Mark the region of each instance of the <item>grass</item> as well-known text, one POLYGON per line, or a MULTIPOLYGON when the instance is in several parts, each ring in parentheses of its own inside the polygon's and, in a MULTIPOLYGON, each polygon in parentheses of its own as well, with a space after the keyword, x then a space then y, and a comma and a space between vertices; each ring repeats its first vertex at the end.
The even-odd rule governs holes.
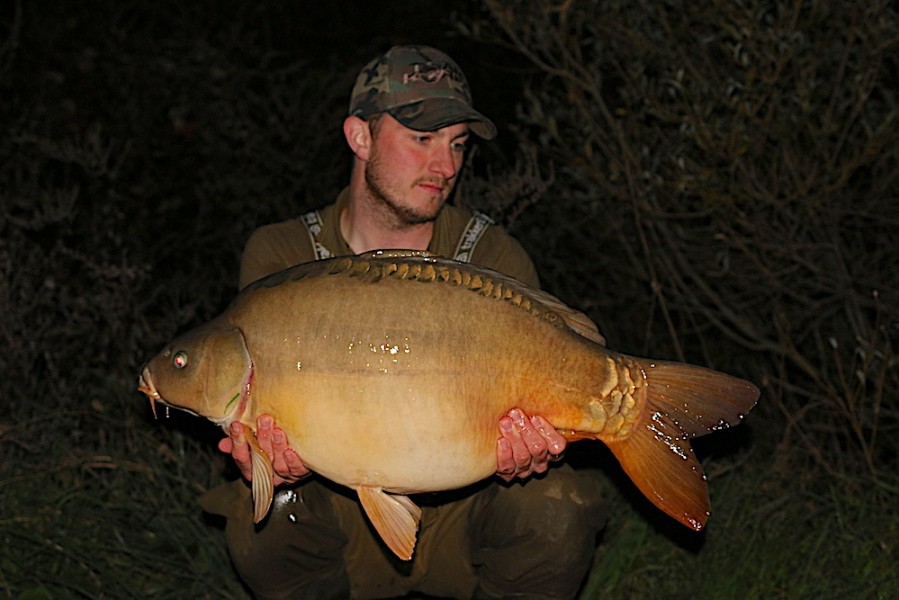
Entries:
POLYGON ((698 543, 680 543, 645 519, 627 512, 597 553, 596 563, 581 598, 736 598, 759 599, 782 598, 894 598, 899 592, 899 577, 894 569, 899 539, 894 492, 873 487, 855 491, 840 488, 829 482, 817 482, 813 489, 802 489, 796 480, 776 481, 759 461, 751 461, 744 469, 712 484, 713 517, 698 543))
POLYGON ((222 461, 213 456, 206 445, 178 431, 164 429, 147 418, 135 396, 131 407, 116 406, 115 417, 92 408, 79 411, 60 412, 7 429, 3 436, 4 470, 0 483, 0 541, 0 597, 27 598, 246 598, 240 582, 230 572, 229 560, 218 531, 205 523, 194 499, 201 488, 221 476, 222 461), (38 444, 40 439, 53 441, 49 444, 38 444))

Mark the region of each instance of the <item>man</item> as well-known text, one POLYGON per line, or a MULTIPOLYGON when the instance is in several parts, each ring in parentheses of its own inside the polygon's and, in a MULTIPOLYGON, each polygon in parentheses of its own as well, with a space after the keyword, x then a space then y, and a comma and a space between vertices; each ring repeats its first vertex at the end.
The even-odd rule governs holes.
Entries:
MULTIPOLYGON (((546 472, 549 462, 563 453, 566 440, 538 416, 528 416, 515 408, 497 424, 497 475, 510 485, 490 480, 464 490, 416 497, 423 511, 415 557, 407 564, 396 559, 373 534, 355 499, 339 487, 313 476, 292 487, 310 473, 271 417, 261 416, 256 429, 260 444, 273 459, 279 490, 270 516, 258 527, 253 526, 248 487, 240 481, 212 490, 202 499, 204 509, 227 517, 227 540, 234 564, 257 598, 377 598, 401 596, 413 590, 441 597, 509 598, 573 598, 591 563, 596 535, 602 525, 597 481, 562 464, 547 478, 529 476, 546 472)), ((491 139, 496 134, 494 123, 473 109, 466 79, 456 64, 443 53, 425 46, 398 46, 368 64, 357 77, 343 131, 354 158, 350 182, 335 204, 292 220, 259 228, 248 240, 241 263, 240 287, 268 274, 313 259, 385 248, 420 249, 484 265, 537 286, 535 268, 519 244, 497 227, 446 203, 461 167, 469 134, 491 139)), ((249 455, 241 424, 236 424, 218 447, 232 455, 247 480, 251 477, 249 455)))

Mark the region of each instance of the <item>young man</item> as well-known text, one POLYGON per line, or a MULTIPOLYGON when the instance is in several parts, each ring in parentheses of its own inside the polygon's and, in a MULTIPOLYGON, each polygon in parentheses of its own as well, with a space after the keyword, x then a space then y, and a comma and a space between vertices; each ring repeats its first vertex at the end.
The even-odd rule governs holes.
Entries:
MULTIPOLYGON (((227 517, 227 540, 234 564, 257 598, 379 598, 401 596, 413 590, 441 597, 480 598, 573 598, 591 563, 596 535, 603 524, 597 479, 561 465, 546 479, 529 477, 547 471, 548 463, 562 454, 566 442, 546 421, 514 409, 497 424, 497 475, 511 485, 490 480, 464 490, 415 498, 423 512, 415 556, 409 564, 397 560, 374 535, 354 498, 340 488, 314 476, 291 486, 310 473, 276 424, 267 416, 259 418, 257 435, 261 445, 273 458, 279 490, 270 517, 257 528, 252 522, 248 487, 240 481, 213 490, 202 498, 204 509, 227 517)), ((467 139, 471 133, 490 140, 496 133, 493 123, 472 108, 467 82, 459 67, 446 55, 428 46, 396 46, 366 66, 356 80, 343 132, 355 157, 349 185, 332 205, 297 219, 262 227, 251 236, 242 257, 240 287, 263 276, 308 260, 388 248, 420 249, 489 267, 535 286, 539 283, 532 263, 520 245, 499 228, 446 203, 462 165, 467 139)), ((250 476, 249 454, 241 425, 236 423, 219 448, 232 455, 247 480, 250 476)))

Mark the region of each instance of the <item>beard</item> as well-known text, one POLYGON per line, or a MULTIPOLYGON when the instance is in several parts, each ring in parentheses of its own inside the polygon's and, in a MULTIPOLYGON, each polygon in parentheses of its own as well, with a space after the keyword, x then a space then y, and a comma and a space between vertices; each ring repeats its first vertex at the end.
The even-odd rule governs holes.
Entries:
MULTIPOLYGON (((400 229, 406 227, 435 221, 443 207, 445 198, 423 206, 417 206, 410 202, 402 202, 403 193, 396 184, 387 177, 378 153, 373 152, 365 167, 365 181, 370 197, 382 210, 388 217, 395 228, 400 229)), ((444 179, 438 183, 446 187, 450 185, 444 179)))

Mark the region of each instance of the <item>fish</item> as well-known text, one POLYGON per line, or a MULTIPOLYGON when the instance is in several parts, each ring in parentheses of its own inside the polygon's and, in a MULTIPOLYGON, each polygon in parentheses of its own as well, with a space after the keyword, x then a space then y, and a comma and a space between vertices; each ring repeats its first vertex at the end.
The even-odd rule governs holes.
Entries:
POLYGON ((513 407, 543 417, 569 441, 598 440, 605 444, 640 491, 659 509, 693 530, 702 530, 711 514, 707 480, 690 444, 691 438, 737 425, 756 404, 760 390, 750 381, 697 365, 636 357, 609 350, 595 323, 554 296, 491 270, 420 251, 383 250, 304 263, 268 276, 244 288, 219 316, 171 341, 141 369, 137 388, 148 397, 155 416, 157 403, 204 417, 226 429, 237 420, 244 425, 251 451, 253 518, 259 524, 269 512, 273 495, 273 466, 253 432, 258 415, 270 414, 309 469, 356 492, 367 517, 390 550, 405 561, 413 556, 421 511, 407 495, 463 488, 495 474, 498 421, 513 407))

